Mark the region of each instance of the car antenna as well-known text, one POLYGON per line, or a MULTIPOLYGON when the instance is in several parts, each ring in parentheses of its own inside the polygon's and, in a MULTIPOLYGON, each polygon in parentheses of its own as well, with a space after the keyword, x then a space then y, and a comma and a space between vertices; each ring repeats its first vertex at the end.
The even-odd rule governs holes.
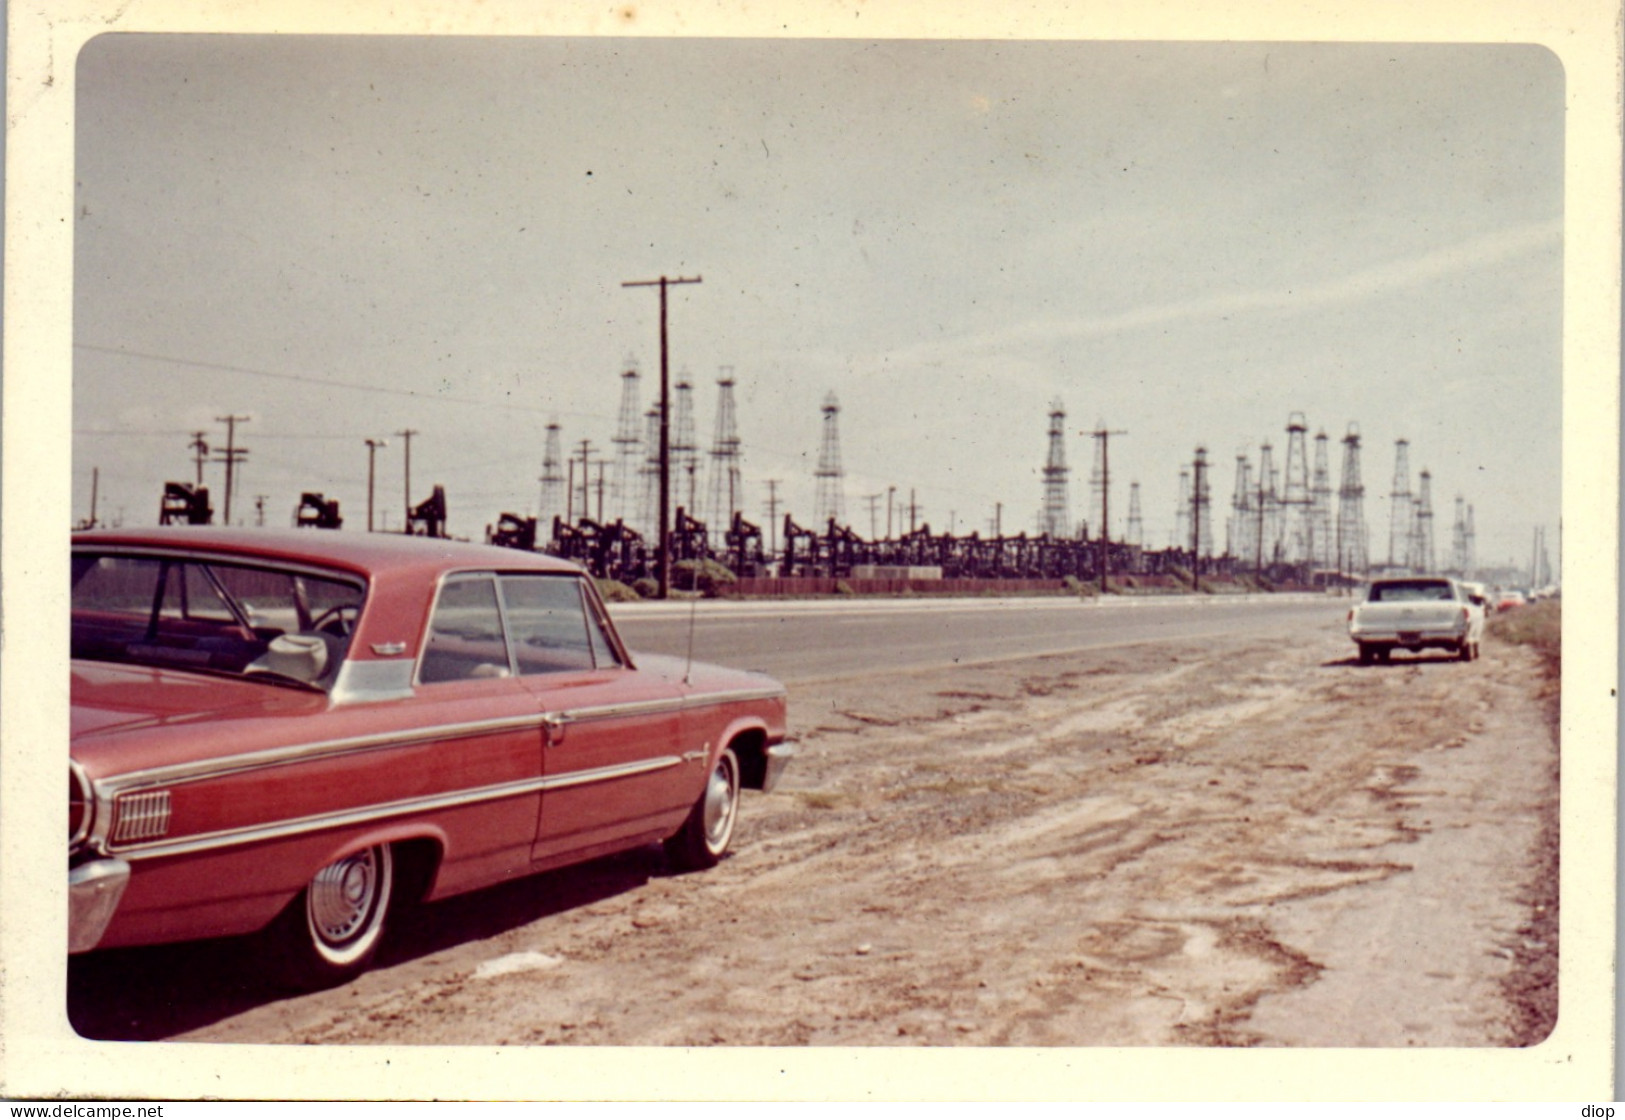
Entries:
POLYGON ((691 599, 691 606, 688 633, 687 652, 683 681, 685 685, 691 683, 691 673, 693 661, 693 647, 698 598, 698 595, 691 599))

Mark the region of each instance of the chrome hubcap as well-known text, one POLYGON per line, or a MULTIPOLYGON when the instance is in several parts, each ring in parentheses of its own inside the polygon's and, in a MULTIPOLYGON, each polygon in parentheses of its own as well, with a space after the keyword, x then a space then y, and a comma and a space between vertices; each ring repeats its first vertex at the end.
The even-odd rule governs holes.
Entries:
POLYGON ((379 869, 373 850, 369 849, 328 866, 315 876, 308 888, 308 904, 312 928, 320 939, 334 945, 342 944, 366 928, 374 912, 379 890, 379 869))
POLYGON ((729 760, 725 758, 713 770, 708 783, 704 806, 704 822, 707 844, 715 850, 726 844, 731 832, 737 800, 737 776, 729 760))

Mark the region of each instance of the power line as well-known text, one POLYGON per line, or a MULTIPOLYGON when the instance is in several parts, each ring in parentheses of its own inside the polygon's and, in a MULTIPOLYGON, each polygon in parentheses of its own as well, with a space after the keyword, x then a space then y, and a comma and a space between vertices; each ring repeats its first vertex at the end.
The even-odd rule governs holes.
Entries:
MULTIPOLYGON (((260 369, 230 364, 209 362, 166 355, 76 342, 74 349, 219 372, 225 372, 355 391, 375 393, 437 403, 453 403, 522 412, 560 414, 560 410, 526 406, 510 400, 495 401, 475 399, 382 386, 370 385, 260 369)), ((603 419, 602 414, 565 412, 561 414, 591 419, 603 419)))

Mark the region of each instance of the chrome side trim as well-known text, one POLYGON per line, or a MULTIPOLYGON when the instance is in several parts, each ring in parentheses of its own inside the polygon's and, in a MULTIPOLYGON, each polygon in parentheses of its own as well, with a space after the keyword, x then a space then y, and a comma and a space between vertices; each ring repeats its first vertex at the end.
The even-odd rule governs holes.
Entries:
POLYGON ((662 756, 639 762, 566 773, 542 779, 542 791, 567 788, 655 772, 681 765, 683 760, 674 756, 662 756))
POLYGON ((408 814, 438 811, 556 789, 568 788, 650 773, 680 765, 682 760, 674 756, 663 756, 643 761, 553 775, 358 808, 313 815, 268 824, 208 833, 118 850, 123 860, 137 860, 190 854, 232 846, 269 841, 329 829, 354 826, 408 814))
POLYGON ((557 723, 570 724, 622 718, 656 715, 683 710, 685 704, 681 698, 664 698, 656 700, 627 702, 587 707, 566 709, 552 713, 552 720, 557 723))
MULTIPOLYGON (((167 786, 267 767, 286 765, 329 756, 363 752, 443 738, 460 738, 533 729, 542 731, 549 725, 567 725, 572 723, 651 715, 750 700, 782 698, 783 689, 765 688, 560 710, 455 724, 440 725, 280 747, 225 758, 201 760, 115 775, 95 782, 98 800, 111 798, 125 791, 150 786, 167 786)), ((397 673, 407 667, 405 662, 387 662, 378 664, 397 673)), ((345 672, 356 663, 346 662, 345 672)))
POLYGON ((685 708, 702 708, 727 703, 763 700, 784 699, 787 694, 785 688, 769 686, 756 689, 744 689, 726 692, 693 694, 685 697, 683 703, 685 708))
POLYGON ((155 785, 172 785, 330 756, 361 752, 446 738, 462 738, 541 728, 545 718, 543 712, 527 715, 411 729, 273 748, 241 755, 177 764, 108 777, 95 783, 100 797, 109 797, 128 790, 155 785))

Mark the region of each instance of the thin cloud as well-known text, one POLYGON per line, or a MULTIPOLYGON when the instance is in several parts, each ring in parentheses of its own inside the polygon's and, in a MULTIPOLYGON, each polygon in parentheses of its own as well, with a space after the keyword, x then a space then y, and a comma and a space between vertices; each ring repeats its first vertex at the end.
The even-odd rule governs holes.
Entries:
POLYGON ((914 347, 889 355, 898 364, 940 362, 949 354, 968 350, 1008 352, 1009 347, 1040 342, 1101 338, 1195 322, 1208 322, 1259 314, 1297 314, 1384 297, 1562 246, 1562 221, 1557 219, 1502 230, 1428 253, 1392 261, 1314 283, 1250 291, 1221 293, 1178 302, 1143 306, 1107 316, 1062 320, 1031 320, 1000 331, 914 347))

